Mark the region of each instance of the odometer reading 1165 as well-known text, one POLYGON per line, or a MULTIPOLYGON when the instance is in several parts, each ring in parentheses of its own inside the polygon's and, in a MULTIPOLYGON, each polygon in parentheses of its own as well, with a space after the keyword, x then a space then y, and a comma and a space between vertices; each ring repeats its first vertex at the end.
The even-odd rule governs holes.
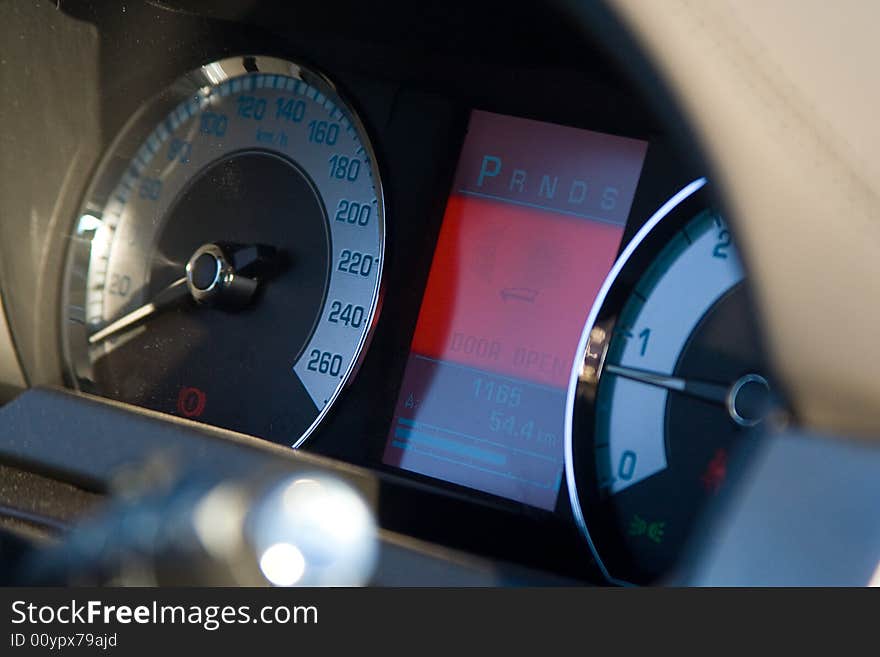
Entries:
POLYGON ((435 252, 383 460, 389 465, 547 510, 555 508, 563 466, 562 439, 566 381, 585 314, 618 250, 648 145, 643 141, 482 111, 473 111, 435 252))

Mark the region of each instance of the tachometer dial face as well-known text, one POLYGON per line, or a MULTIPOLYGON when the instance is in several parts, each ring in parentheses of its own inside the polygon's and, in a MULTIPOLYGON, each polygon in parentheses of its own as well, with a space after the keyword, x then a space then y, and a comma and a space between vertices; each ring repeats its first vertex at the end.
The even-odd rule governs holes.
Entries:
POLYGON ((85 391, 296 446, 306 439, 324 417, 355 370, 367 344, 379 304, 384 252, 385 219, 381 184, 371 146, 361 121, 327 80, 295 63, 264 57, 238 57, 209 64, 183 77, 135 116, 112 145, 94 181, 75 228, 67 272, 64 321, 65 351, 73 382, 85 391))
POLYGON ((710 209, 700 209, 700 195, 680 204, 615 267, 608 292, 589 327, 570 401, 569 486, 584 530, 609 578, 638 582, 650 581, 670 571, 683 549, 703 504, 724 487, 729 460, 738 445, 761 430, 771 406, 770 384, 739 257, 722 216, 710 209))

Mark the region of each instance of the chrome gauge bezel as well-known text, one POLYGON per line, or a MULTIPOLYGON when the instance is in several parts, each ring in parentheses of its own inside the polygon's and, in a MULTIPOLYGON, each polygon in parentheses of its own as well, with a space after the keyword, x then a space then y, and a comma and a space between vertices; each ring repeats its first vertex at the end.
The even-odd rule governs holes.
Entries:
MULTIPOLYGON (((353 355, 331 394, 307 430, 289 445, 294 448, 300 447, 308 440, 334 407, 343 390, 351 384, 363 362, 374 334, 381 309, 385 283, 386 207, 379 163, 367 129, 348 98, 340 92, 330 79, 313 69, 288 60, 262 55, 242 55, 211 62, 183 75, 156 96, 148 101, 129 119, 109 146, 94 175, 70 231, 70 244, 65 267, 61 304, 61 337, 67 384, 79 390, 90 392, 91 364, 88 341, 89 329, 86 312, 88 272, 92 256, 92 238, 81 235, 81 219, 87 215, 101 217, 123 177, 158 125, 183 104, 210 95, 212 89, 246 75, 265 74, 282 76, 303 82, 326 98, 335 101, 334 106, 354 130, 368 162, 376 204, 376 217, 378 237, 378 261, 365 327, 354 348, 353 355)), ((326 311, 329 293, 325 293, 319 317, 323 317, 326 311)), ((332 256, 329 265, 335 266, 332 256)), ((332 210, 325 207, 326 215, 332 210)))
POLYGON ((583 484, 595 477, 595 472, 583 472, 578 480, 578 454, 580 449, 592 449, 592 445, 583 445, 585 432, 592 437, 594 429, 594 404, 608 345, 608 339, 621 306, 629 292, 629 288, 638 279, 666 241, 665 229, 669 227, 677 230, 688 219, 707 206, 706 178, 699 178, 686 185, 661 206, 636 233, 620 254, 603 283, 591 308, 577 348, 567 392, 564 430, 565 474, 573 520, 584 539, 601 574, 609 583, 629 587, 634 583, 609 566, 591 533, 583 505, 586 496, 583 484), (581 405, 589 409, 586 426, 581 426, 578 412, 581 405), (580 436, 581 444, 575 441, 575 434, 580 436), (623 279, 628 279, 630 283, 622 284, 623 279))

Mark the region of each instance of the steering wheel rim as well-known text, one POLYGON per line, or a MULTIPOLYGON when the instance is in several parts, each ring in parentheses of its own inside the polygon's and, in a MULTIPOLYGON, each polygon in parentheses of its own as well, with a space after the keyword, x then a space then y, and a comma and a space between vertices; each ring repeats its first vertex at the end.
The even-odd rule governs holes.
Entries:
MULTIPOLYGON (((781 69, 762 39, 773 30, 801 30, 806 36, 823 24, 814 15, 793 25, 781 22, 757 35, 749 31, 763 16, 750 17, 741 6, 721 0, 701 4, 678 0, 664 3, 612 0, 602 5, 562 0, 561 4, 587 37, 603 42, 628 76, 638 85, 668 126, 690 148, 713 183, 733 227, 749 274, 771 362, 799 426, 809 430, 869 437, 880 434, 880 389, 876 376, 880 363, 880 348, 874 327, 880 325, 880 306, 869 302, 880 294, 880 226, 880 178, 865 179, 861 163, 845 141, 855 135, 880 144, 880 126, 830 126, 819 110, 800 104, 808 82, 781 69)), ((815 78, 813 94, 821 94, 828 78, 815 78)), ((846 24, 859 25, 859 11, 852 11, 846 24)))

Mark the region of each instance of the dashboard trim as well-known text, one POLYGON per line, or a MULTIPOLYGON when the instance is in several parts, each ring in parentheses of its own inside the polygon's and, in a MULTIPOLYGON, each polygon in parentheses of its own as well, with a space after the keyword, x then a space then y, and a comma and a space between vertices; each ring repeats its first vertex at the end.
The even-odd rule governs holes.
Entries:
POLYGON ((22 389, 27 386, 25 378, 12 337, 3 303, 2 295, 0 295, 0 387, 5 386, 22 389))

